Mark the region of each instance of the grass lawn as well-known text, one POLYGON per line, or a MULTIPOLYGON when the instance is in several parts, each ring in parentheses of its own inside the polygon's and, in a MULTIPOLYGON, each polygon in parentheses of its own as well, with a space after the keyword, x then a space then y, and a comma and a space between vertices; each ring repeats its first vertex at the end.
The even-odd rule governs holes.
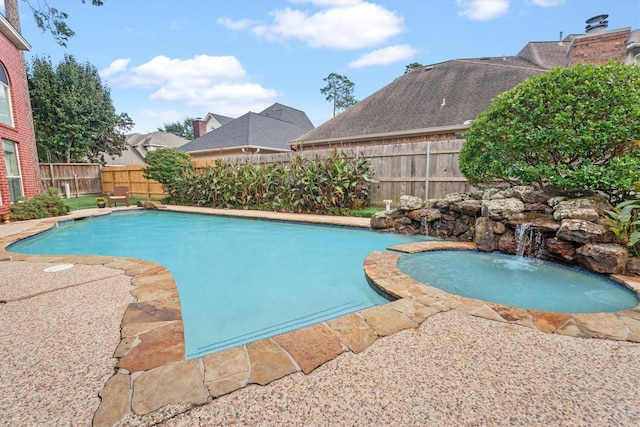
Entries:
POLYGON ((350 212, 351 217, 352 216, 359 217, 370 217, 376 213, 385 210, 385 207, 374 206, 370 206, 361 210, 355 210, 350 212))
MULTIPOLYGON (((65 204, 66 204, 70 207, 72 211, 97 207, 96 197, 100 197, 96 195, 94 196, 87 196, 75 197, 67 199, 64 199, 65 204)), ((130 197, 130 205, 136 205, 138 200, 148 200, 143 198, 138 198, 130 197)))

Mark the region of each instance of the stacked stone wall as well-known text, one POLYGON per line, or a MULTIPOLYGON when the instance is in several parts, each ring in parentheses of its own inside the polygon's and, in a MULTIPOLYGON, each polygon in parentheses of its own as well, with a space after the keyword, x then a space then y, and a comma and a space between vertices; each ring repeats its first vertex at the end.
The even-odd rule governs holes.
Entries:
POLYGON ((594 272, 624 274, 640 277, 640 257, 631 257, 626 247, 615 243, 616 238, 606 217, 606 211, 613 209, 606 199, 599 195, 564 192, 554 189, 536 190, 532 187, 522 186, 505 189, 491 189, 469 193, 452 193, 441 199, 431 199, 424 202, 418 197, 402 196, 397 209, 378 213, 371 218, 371 227, 375 229, 414 235, 422 235, 454 241, 475 241, 478 250, 486 252, 497 252, 538 258, 581 267, 594 272))

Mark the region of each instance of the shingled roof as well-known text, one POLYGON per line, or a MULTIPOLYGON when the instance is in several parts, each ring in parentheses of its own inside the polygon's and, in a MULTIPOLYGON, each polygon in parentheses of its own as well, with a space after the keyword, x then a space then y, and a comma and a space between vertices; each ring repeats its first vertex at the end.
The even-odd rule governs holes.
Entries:
POLYGON ((177 148, 187 143, 187 140, 173 134, 160 131, 157 131, 145 134, 134 133, 126 136, 127 150, 123 150, 121 155, 114 158, 105 155, 106 165, 121 165, 144 164, 144 158, 147 152, 159 147, 168 148, 177 148))
POLYGON ((310 144, 332 141, 366 139, 378 135, 461 126, 469 123, 488 107, 495 96, 510 89, 530 76, 542 73, 555 66, 563 66, 569 43, 543 42, 530 44, 517 56, 465 59, 452 60, 418 68, 400 77, 347 110, 290 143, 295 144, 310 144))
POLYGON ((297 137, 313 129, 313 125, 304 112, 281 104, 276 103, 259 113, 250 112, 215 129, 179 148, 178 151, 192 152, 241 147, 261 147, 276 150, 290 150, 288 142, 297 137))

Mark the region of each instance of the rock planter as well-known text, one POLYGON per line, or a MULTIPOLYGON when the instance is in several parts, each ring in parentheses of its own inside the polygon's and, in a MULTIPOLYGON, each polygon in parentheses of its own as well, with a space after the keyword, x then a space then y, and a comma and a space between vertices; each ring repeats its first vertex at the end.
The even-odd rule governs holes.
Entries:
POLYGON ((413 196, 401 196, 398 209, 376 213, 371 220, 371 227, 377 230, 435 237, 451 241, 474 241, 479 251, 524 255, 581 267, 598 273, 621 274, 640 277, 640 258, 632 258, 625 247, 614 243, 615 238, 604 215, 605 211, 613 208, 603 196, 566 193, 549 190, 537 190, 528 186, 518 186, 506 189, 491 189, 469 193, 455 193, 447 195, 444 199, 432 199, 425 201, 413 196))

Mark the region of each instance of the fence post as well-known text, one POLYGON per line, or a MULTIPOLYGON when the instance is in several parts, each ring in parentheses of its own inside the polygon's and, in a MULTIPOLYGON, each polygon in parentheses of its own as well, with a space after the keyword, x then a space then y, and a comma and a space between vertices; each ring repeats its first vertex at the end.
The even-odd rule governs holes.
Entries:
POLYGON ((49 163, 50 174, 51 178, 51 187, 55 187, 55 181, 53 165, 52 163, 49 163))
POLYGON ((429 189, 430 167, 430 150, 431 144, 427 143, 426 161, 425 186, 425 200, 429 200, 429 189))

